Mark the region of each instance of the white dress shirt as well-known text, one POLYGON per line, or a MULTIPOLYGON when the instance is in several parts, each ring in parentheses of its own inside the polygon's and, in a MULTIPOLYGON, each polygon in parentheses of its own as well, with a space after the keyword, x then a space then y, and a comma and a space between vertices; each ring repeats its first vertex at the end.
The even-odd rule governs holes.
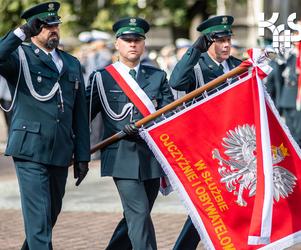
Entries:
MULTIPOLYGON (((39 49, 43 50, 46 55, 51 54, 52 59, 60 73, 63 67, 63 62, 61 58, 59 56, 56 50, 54 48, 51 52, 47 52, 45 49, 41 48, 39 49)), ((18 28, 14 30, 14 34, 18 37, 23 41, 25 41, 26 37, 25 34, 22 29, 18 28)))

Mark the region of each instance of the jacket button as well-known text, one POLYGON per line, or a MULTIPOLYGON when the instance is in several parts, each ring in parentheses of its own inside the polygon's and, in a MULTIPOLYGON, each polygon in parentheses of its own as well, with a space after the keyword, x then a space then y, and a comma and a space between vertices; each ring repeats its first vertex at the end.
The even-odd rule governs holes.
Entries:
POLYGON ((24 129, 26 129, 26 126, 24 125, 21 127, 24 129))
POLYGON ((56 120, 58 124, 60 121, 59 119, 56 120))

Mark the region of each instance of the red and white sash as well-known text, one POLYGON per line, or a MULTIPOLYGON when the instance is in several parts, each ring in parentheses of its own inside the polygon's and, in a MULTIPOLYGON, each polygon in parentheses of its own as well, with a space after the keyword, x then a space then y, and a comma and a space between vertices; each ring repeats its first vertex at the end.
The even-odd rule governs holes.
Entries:
MULTIPOLYGON (((110 74, 128 97, 142 114, 145 117, 156 111, 156 110, 152 102, 146 94, 140 87, 136 81, 132 77, 122 66, 120 62, 115 63, 110 65, 105 68, 110 74)), ((162 177, 160 181, 160 192, 164 195, 168 195, 172 190, 172 188, 167 177, 162 177)))
POLYGON ((120 62, 116 62, 116 63, 110 65, 105 68, 117 83, 123 91, 127 96, 133 103, 142 114, 144 117, 150 115, 150 114, 155 112, 156 110, 152 102, 146 94, 140 87, 136 81, 129 74, 121 64, 120 62))

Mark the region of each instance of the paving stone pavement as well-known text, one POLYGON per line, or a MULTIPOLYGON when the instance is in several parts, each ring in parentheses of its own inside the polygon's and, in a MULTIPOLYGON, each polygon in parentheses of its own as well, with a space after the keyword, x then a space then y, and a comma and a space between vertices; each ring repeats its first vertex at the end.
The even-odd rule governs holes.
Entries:
MULTIPOLYGON (((71 169, 69 175, 64 200, 63 211, 60 215, 53 231, 53 246, 55 250, 101 250, 105 248, 111 236, 116 225, 122 217, 122 210, 117 192, 111 178, 99 178, 99 161, 95 161, 91 165, 88 175, 84 181, 79 187, 75 187, 71 169)), ((22 215, 21 214, 19 192, 14 168, 11 159, 7 157, 0 156, 0 250, 15 250, 19 249, 24 239, 22 215)), ((158 248, 160 250, 171 250, 176 239, 186 219, 186 213, 184 208, 179 201, 175 193, 168 197, 159 196, 154 206, 152 216, 156 232, 158 248)), ((202 249, 201 245, 198 249, 202 249)))
MULTIPOLYGON (((115 227, 122 215, 121 213, 91 212, 62 212, 54 229, 53 234, 53 246, 55 250, 89 250, 104 249, 110 238, 115 227)), ((20 210, 11 210, 0 210, 0 250, 13 250, 20 249, 20 246, 24 238, 23 231, 23 225, 20 210)), ((180 229, 186 218, 186 216, 182 214, 165 214, 155 213, 153 216, 154 225, 156 229, 157 242, 159 250, 171 250, 180 229)))

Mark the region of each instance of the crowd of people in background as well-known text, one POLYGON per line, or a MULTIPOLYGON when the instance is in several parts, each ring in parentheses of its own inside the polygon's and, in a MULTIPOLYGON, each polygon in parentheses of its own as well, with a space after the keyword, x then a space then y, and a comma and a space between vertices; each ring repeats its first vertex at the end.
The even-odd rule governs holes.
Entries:
MULTIPOLYGON (((301 111, 296 109, 296 102, 298 87, 298 76, 299 72, 296 66, 296 62, 299 51, 296 44, 294 47, 285 49, 284 53, 279 55, 271 60, 270 64, 273 69, 272 73, 265 79, 266 88, 281 115, 289 129, 292 135, 299 145, 301 144, 301 111)), ((109 33, 101 31, 93 30, 80 33, 78 37, 80 44, 73 49, 72 54, 79 59, 82 65, 82 70, 85 82, 87 85, 89 76, 93 71, 104 67, 117 60, 113 45, 114 39, 109 33)), ((187 38, 177 38, 174 43, 165 45, 159 50, 151 50, 146 52, 142 59, 143 63, 152 65, 159 67, 167 73, 168 79, 176 64, 182 57, 188 48, 192 45, 192 41, 187 38)), ((100 141, 102 137, 102 123, 100 114, 91 122, 91 144, 93 145, 100 141)), ((4 78, 0 76, 0 103, 3 108, 8 109, 11 104, 11 98, 10 93, 4 78)), ((231 55, 242 60, 246 59, 246 48, 239 44, 237 40, 232 39, 231 55)), ((8 133, 10 124, 11 112, 3 112, 8 133)), ((186 94, 184 91, 179 91, 172 89, 175 100, 186 94)), ((94 160, 99 158, 99 152, 93 156, 94 160)), ((262 49, 271 47, 271 44, 266 44, 262 49)))
MULTIPOLYGON (((273 69, 273 70, 264 81, 267 90, 273 100, 276 107, 288 128, 292 136, 300 147, 301 145, 301 114, 300 107, 297 103, 298 87, 298 81, 300 70, 297 62, 300 60, 300 42, 297 43, 294 43, 292 47, 286 48, 274 58, 270 61, 270 65, 273 69)), ((267 48, 271 47, 271 45, 267 45, 267 48)))
MULTIPOLYGON (((279 53, 276 57, 271 60, 270 65, 273 69, 272 73, 265 79, 266 88, 279 112, 289 129, 294 139, 301 145, 301 111, 297 109, 296 102, 298 87, 298 76, 299 72, 296 66, 296 62, 299 51, 296 44, 291 48, 286 48, 283 53, 279 53)), ((74 55, 79 58, 82 65, 83 73, 86 81, 91 72, 97 69, 105 66, 116 60, 116 55, 114 52, 113 40, 108 33, 102 32, 97 36, 94 30, 94 37, 92 32, 88 32, 84 33, 86 37, 78 36, 82 44, 74 50, 74 55)), ((143 61, 160 68, 166 72, 168 79, 177 63, 191 46, 193 42, 187 38, 177 38, 174 43, 165 45, 159 50, 155 50, 147 51, 143 57, 143 61)), ((231 55, 242 60, 247 58, 246 48, 236 40, 232 38, 231 55)), ((102 131, 100 117, 93 121, 92 127, 91 144, 98 142, 102 135, 97 131, 102 131)), ((172 90, 175 99, 182 97, 186 93, 183 91, 172 90)), ((265 45, 260 45, 263 49, 272 47, 270 43, 265 42, 265 45)))
MULTIPOLYGON (((102 139, 122 130, 124 138, 102 149, 102 153, 93 155, 92 159, 101 159, 101 176, 111 176, 117 188, 123 208, 123 217, 117 226, 106 249, 157 249, 155 232, 151 217, 151 212, 160 187, 160 178, 164 177, 163 170, 144 140, 140 137, 136 122, 160 109, 186 94, 204 85, 237 67, 245 57, 245 49, 232 39, 233 32, 231 26, 234 20, 232 16, 215 16, 203 21, 196 29, 201 33, 195 42, 185 38, 178 38, 174 44, 163 45, 158 51, 145 47, 146 34, 151 27, 146 20, 136 17, 129 17, 116 21, 112 28, 116 38, 105 32, 93 30, 81 33, 78 38, 82 44, 72 52, 73 56, 57 47, 64 48, 64 44, 60 45, 60 31, 61 17, 57 14, 61 5, 57 2, 47 2, 32 7, 24 11, 21 17, 27 21, 0 40, 0 73, 7 79, 0 77, 0 94, 1 108, 8 112, 13 106, 13 117, 11 121, 9 111, 5 116, 8 129, 10 133, 5 154, 13 157, 19 185, 26 238, 21 249, 52 249, 52 231, 62 207, 69 166, 72 161, 77 187, 89 172, 90 144, 94 145, 102 139), (16 93, 12 101, 9 92, 16 93), (14 72, 21 70, 19 75, 14 72), (30 40, 29 44, 23 42, 30 40)), ((270 63, 274 70, 266 80, 266 87, 296 142, 301 145, 301 98, 299 80, 301 46, 298 42, 273 59, 270 63)), ((189 216, 186 221, 173 249, 196 249, 201 239, 189 216)), ((228 78, 225 83, 203 94, 207 96, 235 82, 238 78, 228 78)))

